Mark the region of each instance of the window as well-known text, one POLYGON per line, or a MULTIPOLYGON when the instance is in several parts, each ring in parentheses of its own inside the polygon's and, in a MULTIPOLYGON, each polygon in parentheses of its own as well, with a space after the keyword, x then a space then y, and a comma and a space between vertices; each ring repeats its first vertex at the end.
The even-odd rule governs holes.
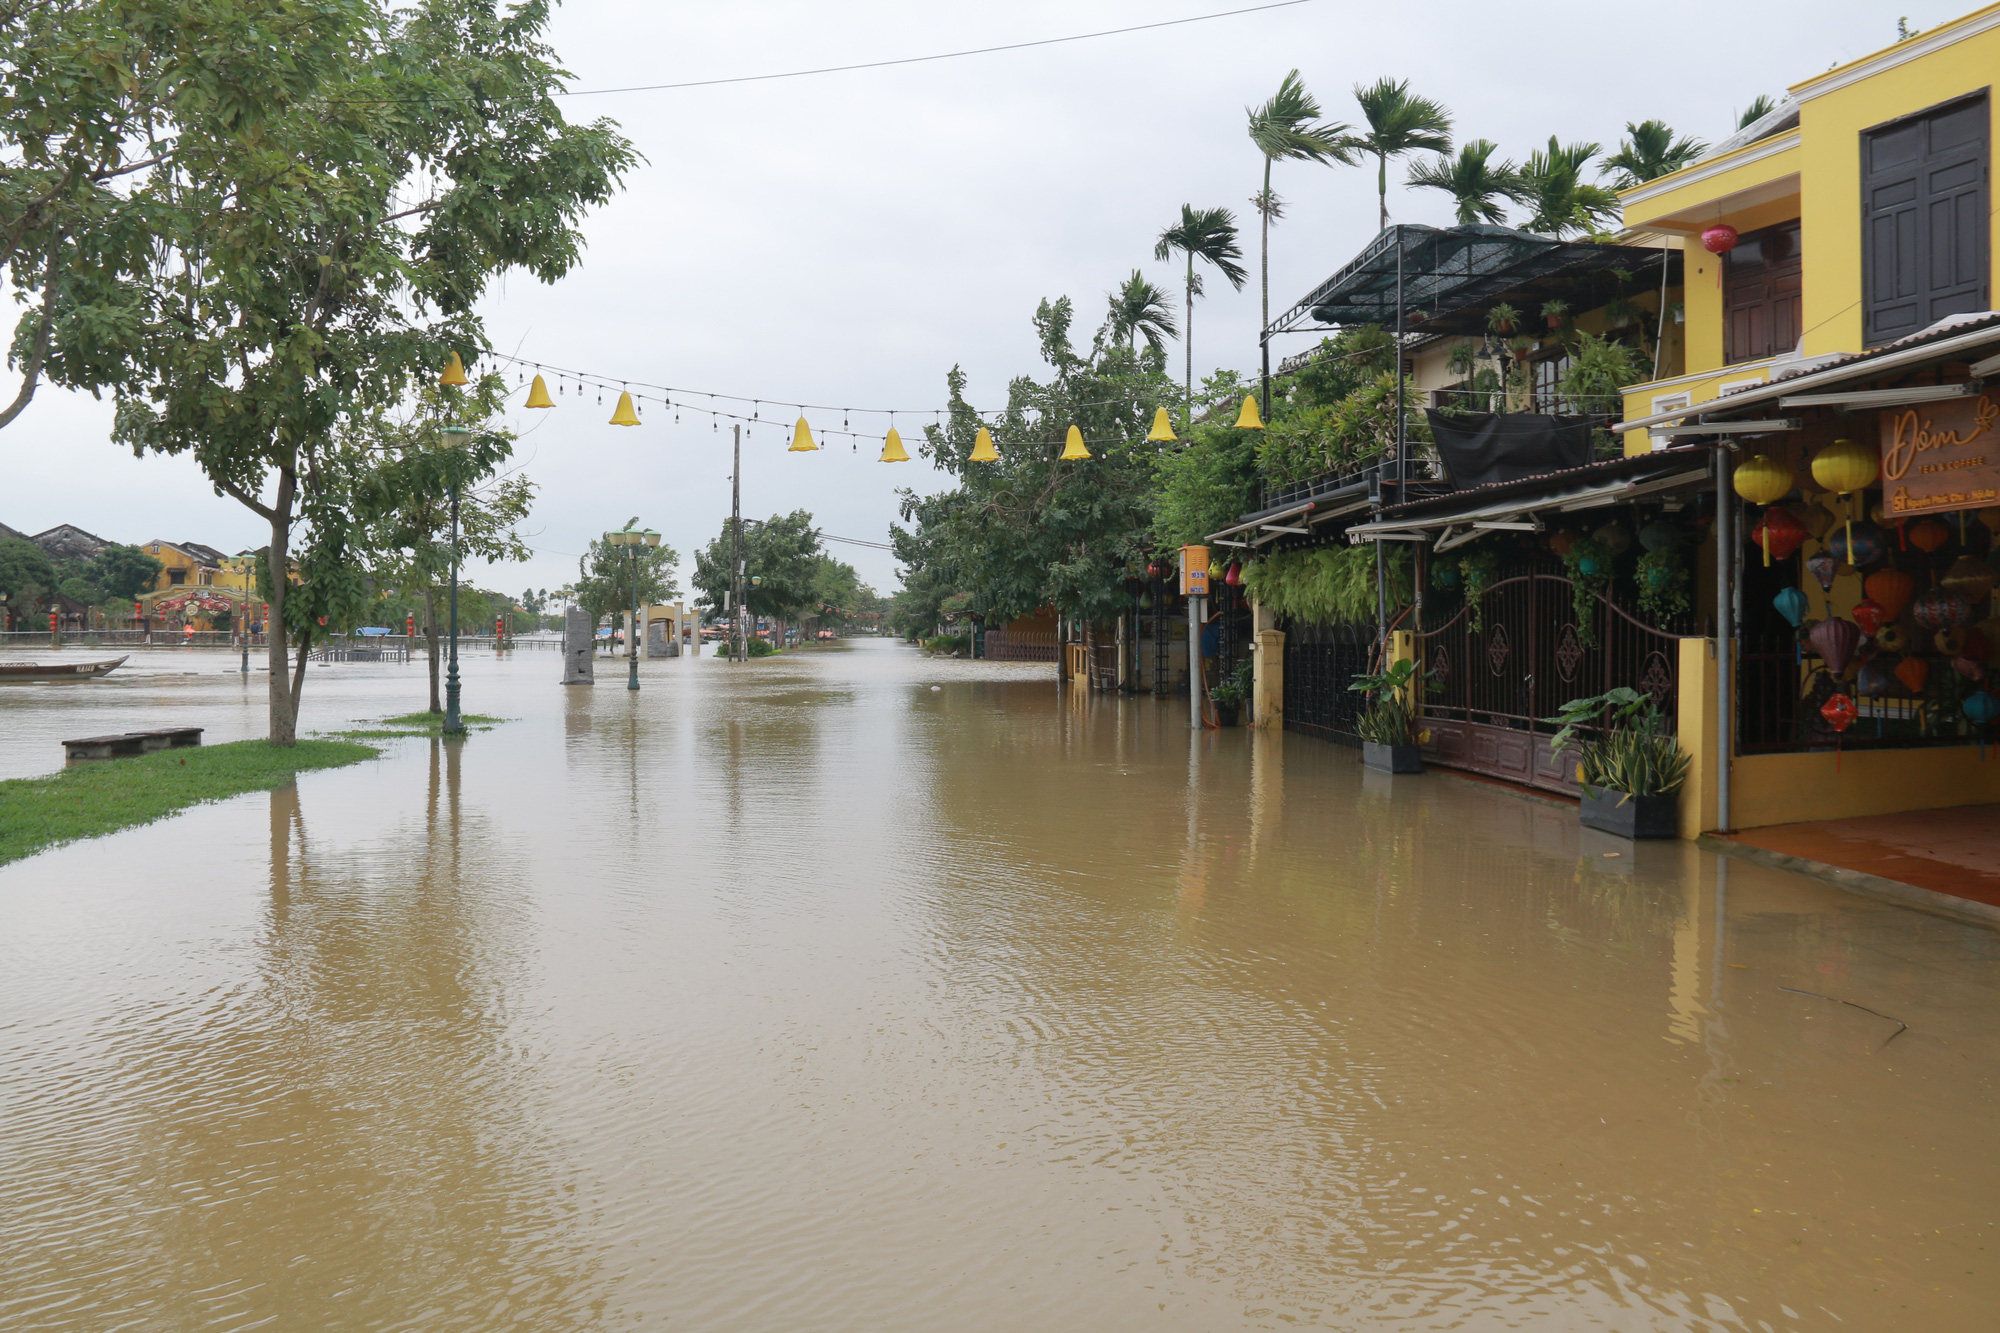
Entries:
POLYGON ((1726 361, 1732 363, 1767 358, 1792 350, 1800 340, 1801 287, 1800 222, 1794 220, 1744 234, 1724 258, 1726 361))
POLYGON ((1864 342, 1872 348, 1914 333, 1948 315, 1987 310, 1987 182, 1988 98, 1983 93, 1864 133, 1861 141, 1864 244, 1864 342))
POLYGON ((187 571, 183 568, 174 568, 167 571, 170 586, 182 586, 185 582, 187 571))

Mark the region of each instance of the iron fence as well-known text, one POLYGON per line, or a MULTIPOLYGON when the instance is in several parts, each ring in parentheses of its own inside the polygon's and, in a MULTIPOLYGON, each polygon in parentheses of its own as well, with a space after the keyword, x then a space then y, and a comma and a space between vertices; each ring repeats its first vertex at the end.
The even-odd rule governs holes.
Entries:
POLYGON ((1055 635, 1051 632, 991 630, 981 636, 982 657, 992 660, 1046 662, 1054 663, 1057 659, 1057 647, 1055 635))
POLYGON ((1368 673, 1376 638, 1373 624, 1325 624, 1287 620, 1284 624, 1284 729, 1352 745, 1360 745, 1356 722, 1363 705, 1362 695, 1350 689, 1354 677, 1368 673))
POLYGON ((1884 664, 1865 663, 1857 680, 1835 679, 1813 653, 1801 647, 1794 633, 1745 634, 1737 657, 1737 752, 1746 754, 1791 752, 1822 749, 1891 749, 1940 747, 1977 743, 1983 738, 1962 712, 1965 698, 1980 686, 1941 662, 1929 667, 1919 689, 1913 691, 1884 664), (1825 720, 1820 708, 1838 692, 1852 697, 1858 714, 1845 733, 1839 733, 1825 720))

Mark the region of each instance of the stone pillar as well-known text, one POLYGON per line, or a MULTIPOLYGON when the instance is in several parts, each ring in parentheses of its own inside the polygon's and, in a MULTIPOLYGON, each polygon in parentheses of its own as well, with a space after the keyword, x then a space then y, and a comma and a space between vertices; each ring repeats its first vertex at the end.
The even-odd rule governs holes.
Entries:
POLYGON ((1284 702, 1284 650, 1286 634, 1274 629, 1259 629, 1255 635, 1253 650, 1253 671, 1254 675, 1252 725, 1262 728, 1282 729, 1284 702))
POLYGON ((592 618, 580 607, 572 606, 567 609, 565 619, 563 684, 594 684, 594 651, 592 618))

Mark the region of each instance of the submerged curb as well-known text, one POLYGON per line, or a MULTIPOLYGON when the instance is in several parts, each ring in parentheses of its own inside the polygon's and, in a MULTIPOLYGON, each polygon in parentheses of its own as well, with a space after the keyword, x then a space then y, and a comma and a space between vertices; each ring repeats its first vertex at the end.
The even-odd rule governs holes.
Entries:
POLYGON ((1700 847, 1776 868, 1811 876, 1851 893, 1967 923, 2000 930, 2000 908, 1887 878, 1734 841, 1711 833, 1703 833, 1696 841, 1700 847))

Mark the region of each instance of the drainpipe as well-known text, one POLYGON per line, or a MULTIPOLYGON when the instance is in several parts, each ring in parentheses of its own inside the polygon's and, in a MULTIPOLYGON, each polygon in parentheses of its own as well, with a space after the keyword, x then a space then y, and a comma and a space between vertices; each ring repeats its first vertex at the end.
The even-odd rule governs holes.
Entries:
POLYGON ((1730 783, 1733 737, 1733 641, 1735 625, 1731 575, 1734 552, 1733 509, 1728 447, 1719 445, 1715 448, 1716 624, 1716 655, 1718 683, 1716 764, 1717 830, 1726 833, 1730 828, 1730 783))

